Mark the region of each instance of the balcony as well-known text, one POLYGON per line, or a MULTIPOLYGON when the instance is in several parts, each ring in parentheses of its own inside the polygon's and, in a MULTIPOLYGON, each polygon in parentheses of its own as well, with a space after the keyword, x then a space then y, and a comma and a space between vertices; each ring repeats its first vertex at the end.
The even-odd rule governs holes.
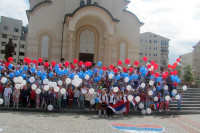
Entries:
POLYGON ((161 52, 169 53, 169 50, 161 50, 161 52))

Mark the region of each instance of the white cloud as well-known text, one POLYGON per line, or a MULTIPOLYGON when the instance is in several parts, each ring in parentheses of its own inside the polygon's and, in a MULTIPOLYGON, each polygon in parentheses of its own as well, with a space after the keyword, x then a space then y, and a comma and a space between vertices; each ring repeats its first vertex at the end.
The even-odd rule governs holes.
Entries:
POLYGON ((170 63, 174 62, 179 55, 184 54, 190 52, 192 52, 193 48, 191 47, 193 46, 200 40, 199 36, 200 26, 199 27, 200 20, 200 16, 198 13, 200 10, 200 4, 198 0, 187 1, 179 0, 132 0, 131 4, 129 6, 129 10, 133 11, 140 19, 141 21, 145 23, 145 25, 141 27, 141 32, 145 32, 149 31, 161 35, 170 39, 170 49, 169 47, 170 52, 169 57, 170 59, 170 63))
POLYGON ((28 23, 28 22, 25 10, 29 9, 28 0, 0 0, 0 16, 4 16, 13 18, 18 19, 23 21, 23 25, 29 24, 28 23))

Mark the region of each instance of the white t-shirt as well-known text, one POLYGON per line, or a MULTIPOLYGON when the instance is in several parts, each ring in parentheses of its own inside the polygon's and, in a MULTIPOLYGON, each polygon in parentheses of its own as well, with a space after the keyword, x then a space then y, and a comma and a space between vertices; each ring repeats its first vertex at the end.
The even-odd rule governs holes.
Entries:
POLYGON ((12 89, 10 88, 5 88, 4 91, 4 96, 6 97, 10 96, 11 92, 12 94, 12 89))
POLYGON ((79 97, 80 93, 80 91, 78 90, 74 90, 74 97, 79 97))

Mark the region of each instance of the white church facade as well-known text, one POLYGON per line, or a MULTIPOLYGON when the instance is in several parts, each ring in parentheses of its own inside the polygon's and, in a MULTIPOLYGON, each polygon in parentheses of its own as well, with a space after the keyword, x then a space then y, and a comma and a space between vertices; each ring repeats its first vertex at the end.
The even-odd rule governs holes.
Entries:
POLYGON ((132 62, 139 59, 139 46, 140 28, 143 24, 137 17, 136 15, 131 12, 126 10, 127 6, 130 2, 126 0, 29 0, 30 4, 30 10, 27 11, 27 14, 29 22, 29 26, 27 46, 27 57, 30 57, 32 59, 36 59, 41 57, 49 61, 60 61, 61 58, 65 58, 67 60, 71 62, 76 58, 82 61, 87 61, 96 62, 100 61, 106 65, 112 64, 116 65, 118 60, 124 61, 128 57, 132 62))

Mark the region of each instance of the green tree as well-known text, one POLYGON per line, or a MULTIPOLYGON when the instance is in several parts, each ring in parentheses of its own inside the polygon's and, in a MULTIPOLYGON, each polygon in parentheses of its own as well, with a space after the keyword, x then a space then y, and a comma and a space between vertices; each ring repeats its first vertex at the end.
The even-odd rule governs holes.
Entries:
POLYGON ((192 81, 193 80, 192 69, 191 65, 187 65, 184 69, 184 72, 183 77, 185 84, 186 82, 188 86, 188 83, 192 81))
POLYGON ((178 77, 181 77, 182 75, 181 70, 181 66, 179 65, 177 65, 176 69, 178 73, 178 77))
POLYGON ((200 85, 200 79, 198 75, 197 78, 195 80, 195 87, 199 87, 200 85))

